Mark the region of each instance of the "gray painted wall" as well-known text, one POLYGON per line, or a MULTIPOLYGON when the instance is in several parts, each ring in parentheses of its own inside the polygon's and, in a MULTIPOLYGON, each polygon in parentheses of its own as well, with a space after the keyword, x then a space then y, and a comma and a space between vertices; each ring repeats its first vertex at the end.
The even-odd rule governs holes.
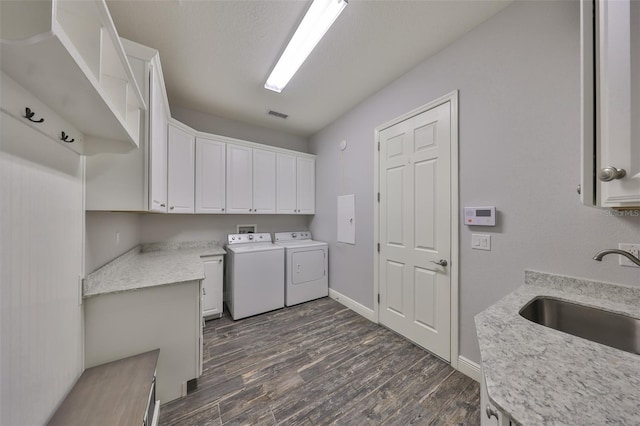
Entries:
POLYGON ((259 126, 243 123, 233 120, 175 106, 171 105, 171 109, 172 117, 180 121, 196 130, 249 141, 309 153, 308 139, 303 137, 259 126))
POLYGON ((310 150, 317 155, 317 212, 310 225, 316 238, 330 242, 330 284, 333 289, 369 307, 373 308, 373 232, 374 128, 417 107, 454 90, 459 89, 460 206, 495 205, 499 211, 497 228, 460 229, 460 354, 473 361, 480 362, 473 317, 523 283, 523 270, 528 269, 639 286, 639 269, 619 267, 615 257, 607 258, 601 263, 590 260, 594 253, 603 248, 617 247, 618 242, 640 242, 640 219, 635 217, 617 217, 609 211, 581 206, 576 189, 580 176, 579 1, 542 2, 519 0, 370 98, 311 138, 310 150), (336 195, 356 193, 357 245, 349 246, 336 244, 336 195), (489 233, 492 237, 492 252, 471 250, 471 232, 489 233), (338 142, 347 139, 348 147, 344 153, 345 183, 343 189, 339 170, 341 162, 338 142))
POLYGON ((85 222, 86 229, 85 238, 85 273, 89 274, 137 245, 141 243, 141 220, 142 214, 118 212, 86 211, 85 222), (117 232, 119 236, 119 242, 116 238, 117 232))

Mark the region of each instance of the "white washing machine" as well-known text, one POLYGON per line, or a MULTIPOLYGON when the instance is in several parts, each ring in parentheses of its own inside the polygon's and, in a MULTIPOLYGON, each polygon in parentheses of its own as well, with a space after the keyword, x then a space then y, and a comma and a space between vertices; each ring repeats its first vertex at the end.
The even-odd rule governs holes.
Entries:
POLYGON ((328 296, 328 246, 327 242, 313 241, 310 232, 283 232, 275 234, 275 244, 284 247, 286 251, 285 256, 285 301, 286 307, 323 297, 328 296))
POLYGON ((266 312, 284 307, 284 247, 273 244, 270 233, 257 233, 253 234, 228 234, 227 245, 226 286, 225 301, 233 319, 235 320, 266 312))

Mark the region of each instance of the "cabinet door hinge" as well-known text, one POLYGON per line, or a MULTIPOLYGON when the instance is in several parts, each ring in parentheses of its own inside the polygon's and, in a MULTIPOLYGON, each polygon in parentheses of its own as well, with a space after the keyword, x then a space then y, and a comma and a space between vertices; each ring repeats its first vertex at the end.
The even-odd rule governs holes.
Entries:
POLYGON ((380 151, 380 143, 378 140, 378 143, 377 150, 380 151))
POLYGON ((380 292, 379 294, 378 292, 377 297, 378 304, 380 304, 380 292))
POLYGON ((380 243, 377 243, 377 251, 379 254, 380 250, 380 243))
POLYGON ((380 192, 378 192, 377 195, 377 200, 379 204, 380 201, 380 192))

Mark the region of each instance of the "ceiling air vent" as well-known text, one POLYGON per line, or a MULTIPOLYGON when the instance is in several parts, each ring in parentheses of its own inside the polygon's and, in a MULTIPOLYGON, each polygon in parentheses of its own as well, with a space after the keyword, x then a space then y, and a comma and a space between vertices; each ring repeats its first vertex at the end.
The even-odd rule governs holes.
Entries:
POLYGON ((279 118, 284 119, 288 118, 288 114, 286 114, 271 110, 270 111, 269 109, 268 114, 279 118))

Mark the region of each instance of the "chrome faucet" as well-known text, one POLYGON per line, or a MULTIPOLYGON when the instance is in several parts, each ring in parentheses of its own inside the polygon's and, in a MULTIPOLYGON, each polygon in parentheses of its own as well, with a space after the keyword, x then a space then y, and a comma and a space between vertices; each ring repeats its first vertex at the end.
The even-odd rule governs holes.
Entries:
POLYGON ((606 249, 597 253, 593 258, 593 259, 597 261, 601 261, 604 256, 610 254, 616 254, 621 255, 627 258, 636 265, 640 267, 640 259, 628 252, 623 250, 615 249, 606 249))

